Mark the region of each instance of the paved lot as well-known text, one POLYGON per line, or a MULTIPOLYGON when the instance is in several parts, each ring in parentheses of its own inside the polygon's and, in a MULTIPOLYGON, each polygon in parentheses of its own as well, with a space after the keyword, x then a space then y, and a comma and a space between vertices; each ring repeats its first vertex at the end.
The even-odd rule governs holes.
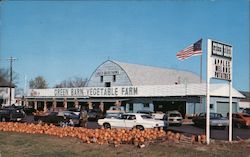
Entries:
MULTIPOLYGON (((177 126, 170 126, 169 129, 174 131, 181 132, 188 135, 189 134, 205 134, 206 129, 201 128, 190 125, 183 125, 179 127, 177 126)), ((243 128, 239 129, 237 128, 233 128, 233 138, 234 140, 245 139, 249 139, 250 137, 250 128, 243 128)), ((224 140, 228 140, 228 128, 224 130, 215 129, 211 129, 211 138, 213 139, 224 140)))
MULTIPOLYGON (((170 126, 168 130, 184 133, 184 134, 189 135, 195 134, 197 135, 201 134, 205 134, 205 129, 193 126, 194 125, 188 124, 187 125, 177 126, 170 126)), ((245 139, 249 139, 250 137, 250 128, 243 128, 239 129, 237 128, 233 128, 233 138, 234 140, 245 139)), ((215 129, 211 129, 211 137, 212 139, 223 140, 228 140, 228 129, 222 130, 215 129)), ((101 128, 100 127, 97 123, 98 122, 91 121, 87 123, 87 127, 91 129, 101 128)), ((27 116, 26 121, 29 122, 33 122, 33 116, 27 116)))
MULTIPOLYGON (((184 125, 180 126, 170 126, 168 130, 175 131, 175 132, 179 132, 183 133, 187 135, 191 135, 193 134, 197 135, 201 134, 205 134, 205 129, 197 127, 190 125, 184 125)), ((233 138, 234 140, 245 139, 249 139, 250 137, 250 128, 243 128, 239 129, 237 128, 233 128, 233 138)), ((212 139, 223 140, 228 140, 228 129, 223 130, 215 129, 211 129, 211 137, 212 139)), ((98 122, 88 122, 88 128, 96 129, 94 128, 100 128, 100 126, 96 123, 98 122)))

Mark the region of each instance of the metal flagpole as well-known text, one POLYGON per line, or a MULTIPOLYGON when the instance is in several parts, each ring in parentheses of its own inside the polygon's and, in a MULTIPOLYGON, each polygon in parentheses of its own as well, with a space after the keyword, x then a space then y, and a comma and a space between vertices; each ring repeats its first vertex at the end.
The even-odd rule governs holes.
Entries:
POLYGON ((232 128, 233 130, 232 123, 232 80, 233 82, 232 73, 233 75, 232 66, 233 62, 231 58, 230 70, 231 74, 230 77, 231 77, 229 81, 229 142, 233 141, 232 140, 232 128))
POLYGON ((200 56, 200 83, 202 83, 202 53, 200 56))
POLYGON ((212 40, 208 39, 207 46, 207 74, 206 89, 206 140, 208 145, 210 142, 210 66, 209 68, 210 64, 210 59, 211 45, 211 41, 212 40))
MULTIPOLYGON (((200 84, 202 87, 202 56, 203 52, 200 57, 200 84)), ((202 106, 202 95, 200 95, 200 106, 202 106)), ((201 110, 201 107, 200 108, 201 110)))

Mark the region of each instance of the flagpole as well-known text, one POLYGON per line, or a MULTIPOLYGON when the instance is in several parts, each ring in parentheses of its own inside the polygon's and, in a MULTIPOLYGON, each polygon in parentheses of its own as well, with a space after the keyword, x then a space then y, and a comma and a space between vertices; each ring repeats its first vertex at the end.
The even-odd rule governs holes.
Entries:
MULTIPOLYGON (((200 56, 200 86, 202 86, 202 53, 200 56)), ((202 106, 202 95, 200 95, 200 106, 202 106)), ((201 107, 200 108, 201 110, 201 107)))
POLYGON ((202 53, 200 56, 200 83, 202 83, 202 53))

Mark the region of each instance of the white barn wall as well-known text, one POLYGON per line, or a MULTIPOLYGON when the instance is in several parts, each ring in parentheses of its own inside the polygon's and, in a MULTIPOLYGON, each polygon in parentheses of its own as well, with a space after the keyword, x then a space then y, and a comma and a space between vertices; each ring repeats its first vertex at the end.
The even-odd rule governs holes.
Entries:
POLYGON ((108 61, 98 67, 94 72, 90 78, 86 86, 89 87, 105 87, 105 82, 110 82, 111 84, 111 86, 128 86, 132 85, 126 73, 120 66, 115 63, 111 61, 108 61), (106 72, 109 71, 117 71, 120 73, 116 75, 116 80, 114 83, 113 79, 113 75, 103 75, 103 82, 100 81, 100 76, 98 73, 102 72, 106 72))

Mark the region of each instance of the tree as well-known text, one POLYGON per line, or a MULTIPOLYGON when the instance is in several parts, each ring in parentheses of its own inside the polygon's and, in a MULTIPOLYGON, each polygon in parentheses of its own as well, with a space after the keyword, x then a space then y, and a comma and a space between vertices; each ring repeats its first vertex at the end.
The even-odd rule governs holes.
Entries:
POLYGON ((37 76, 33 81, 33 79, 29 81, 29 88, 34 89, 44 89, 48 88, 48 85, 45 79, 41 76, 37 76))
POLYGON ((64 80, 60 83, 55 85, 54 87, 57 88, 69 88, 80 87, 84 87, 87 81, 87 78, 83 79, 85 78, 78 77, 74 77, 73 81, 70 77, 68 80, 64 80))
POLYGON ((2 78, 6 80, 8 80, 8 70, 2 69, 0 69, 0 78, 2 78))
MULTIPOLYGON (((0 69, 0 82, 1 82, 4 83, 2 82, 9 83, 10 81, 10 73, 8 69, 0 69)), ((18 83, 18 81, 19 77, 17 73, 13 72, 12 81, 12 86, 13 86, 18 83)))

